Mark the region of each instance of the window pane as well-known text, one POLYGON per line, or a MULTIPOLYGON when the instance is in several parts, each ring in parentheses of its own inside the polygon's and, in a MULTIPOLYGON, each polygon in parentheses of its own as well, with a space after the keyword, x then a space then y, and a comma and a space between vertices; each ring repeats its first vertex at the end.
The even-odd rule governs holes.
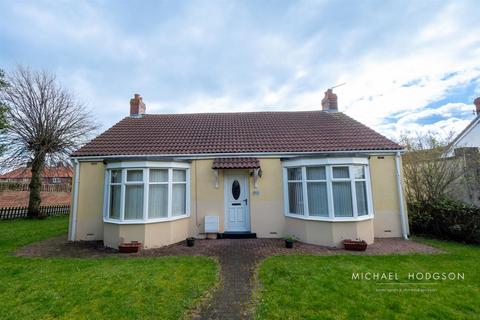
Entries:
POLYGON ((143 185, 127 185, 125 188, 125 220, 139 219, 143 219, 143 199, 144 189, 143 185))
POLYGON ((130 182, 139 182, 143 181, 143 170, 127 170, 127 181, 130 182))
POLYGON ((149 181, 152 182, 168 182, 168 170, 166 169, 151 169, 149 175, 149 181))
POLYGON ((328 210, 327 189, 326 182, 309 182, 307 185, 308 198, 309 216, 319 216, 328 217, 328 210))
POLYGON ((186 185, 184 184, 173 184, 172 207, 172 215, 175 216, 182 215, 186 214, 186 185))
POLYGON ((308 167, 306 168, 307 172, 307 180, 326 180, 325 167, 308 167))
POLYGON ((148 217, 151 218, 168 217, 168 184, 158 184, 156 185, 154 184, 149 186, 148 212, 148 217))
POLYGON ((367 197, 366 190, 366 186, 364 181, 356 181, 355 184, 356 191, 357 207, 358 215, 360 216, 369 214, 368 213, 367 197))
POLYGON ((122 171, 120 170, 111 170, 111 183, 121 183, 122 181, 122 171))
POLYGON ((110 208, 109 217, 111 218, 120 219, 120 211, 121 191, 121 186, 119 185, 112 185, 110 191, 110 208))
POLYGON ((239 197, 241 193, 241 188, 240 184, 236 179, 232 184, 232 195, 234 199, 234 200, 238 200, 239 197))
POLYGON ((333 167, 333 178, 349 178, 349 167, 333 167))
POLYGON ((289 213, 302 214, 303 216, 304 212, 303 197, 303 192, 302 183, 298 182, 296 183, 288 183, 288 189, 289 209, 289 213))
POLYGON ((173 170, 173 181, 176 182, 186 182, 186 171, 184 170, 173 170))
POLYGON ((353 166, 354 178, 357 179, 365 179, 365 177, 364 166, 353 166))
POLYGON ((353 215, 352 201, 351 184, 350 182, 333 182, 332 184, 334 207, 335 217, 352 217, 353 215))
POLYGON ((287 173, 288 179, 289 180, 302 180, 302 173, 301 168, 289 168, 287 169, 288 175, 287 173))

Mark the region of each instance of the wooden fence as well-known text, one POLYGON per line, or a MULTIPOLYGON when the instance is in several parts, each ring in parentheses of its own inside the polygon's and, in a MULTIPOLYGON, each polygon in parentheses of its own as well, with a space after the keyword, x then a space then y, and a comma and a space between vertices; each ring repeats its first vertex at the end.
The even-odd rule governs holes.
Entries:
MULTIPOLYGON (((29 185, 28 183, 6 182, 0 182, 0 192, 3 191, 29 191, 29 185)), ((72 187, 71 184, 42 184, 41 189, 42 192, 71 192, 72 187)))
MULTIPOLYGON (((19 218, 23 218, 27 217, 28 207, 7 207, 3 208, 0 208, 0 220, 12 219, 19 218)), ((68 215, 70 212, 70 205, 57 205, 55 206, 46 206, 40 207, 40 211, 43 216, 55 216, 68 215)))

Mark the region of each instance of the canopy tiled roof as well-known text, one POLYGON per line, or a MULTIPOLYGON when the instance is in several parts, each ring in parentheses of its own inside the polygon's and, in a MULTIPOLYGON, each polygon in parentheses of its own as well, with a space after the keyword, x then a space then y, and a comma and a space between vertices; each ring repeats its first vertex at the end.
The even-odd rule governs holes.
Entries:
POLYGON ((212 169, 243 169, 260 168, 260 163, 258 158, 250 157, 239 157, 237 158, 216 158, 213 162, 212 169))
POLYGON ((149 114, 138 117, 127 117, 72 154, 73 157, 84 156, 145 155, 176 155, 230 153, 272 153, 347 151, 372 150, 396 150, 403 149, 399 145, 344 114, 337 112, 331 113, 320 111, 303 111, 301 112, 263 112, 229 113, 167 114, 149 114))

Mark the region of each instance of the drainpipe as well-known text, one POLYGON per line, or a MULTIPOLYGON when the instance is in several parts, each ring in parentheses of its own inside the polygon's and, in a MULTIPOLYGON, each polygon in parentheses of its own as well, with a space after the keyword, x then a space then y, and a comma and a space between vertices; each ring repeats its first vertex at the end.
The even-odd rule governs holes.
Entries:
POLYGON ((79 178, 80 168, 79 163, 77 159, 74 159, 75 177, 74 186, 73 201, 71 215, 72 215, 71 220, 71 225, 69 241, 75 241, 76 237, 77 212, 78 204, 78 196, 79 178))
POLYGON ((400 159, 401 155, 400 152, 397 152, 395 157, 396 169, 396 176, 398 193, 400 208, 400 212, 402 228, 402 234, 404 239, 408 241, 408 224, 405 207, 404 200, 401 172, 400 159))

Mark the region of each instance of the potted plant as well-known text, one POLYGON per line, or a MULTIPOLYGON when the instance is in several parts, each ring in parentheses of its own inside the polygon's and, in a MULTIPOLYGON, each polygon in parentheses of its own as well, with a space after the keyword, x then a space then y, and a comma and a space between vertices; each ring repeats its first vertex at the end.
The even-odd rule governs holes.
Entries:
POLYGON ((294 241, 296 240, 295 236, 293 235, 289 235, 285 237, 285 247, 290 249, 293 248, 294 241))
POLYGON ((367 247, 367 243, 363 240, 357 239, 355 240, 347 239, 343 241, 344 246, 346 250, 355 251, 365 251, 367 247))
POLYGON ((193 237, 188 237, 186 240, 187 246, 189 247, 193 247, 195 242, 195 238, 193 237))
POLYGON ((141 242, 136 241, 132 241, 128 243, 121 243, 119 246, 119 252, 122 253, 137 253, 140 249, 142 246, 141 242))

